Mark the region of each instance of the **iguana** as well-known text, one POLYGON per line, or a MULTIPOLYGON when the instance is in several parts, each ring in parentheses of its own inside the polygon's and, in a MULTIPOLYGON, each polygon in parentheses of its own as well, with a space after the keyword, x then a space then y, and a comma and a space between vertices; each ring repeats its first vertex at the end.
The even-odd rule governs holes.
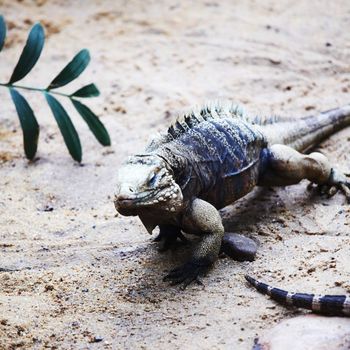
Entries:
POLYGON ((224 233, 224 228, 218 210, 232 203, 253 190, 255 186, 284 186, 296 184, 306 179, 325 188, 330 195, 334 195, 339 189, 350 201, 350 182, 343 173, 336 169, 323 154, 316 152, 306 154, 300 153, 319 143, 323 139, 350 124, 350 105, 324 112, 318 115, 292 120, 284 120, 280 118, 267 118, 249 117, 236 106, 225 104, 212 104, 184 115, 177 120, 166 132, 153 138, 143 153, 131 156, 119 170, 117 189, 115 199, 115 207, 120 214, 138 216, 150 234, 157 225, 160 231, 157 240, 169 246, 179 238, 183 239, 182 232, 200 236, 200 241, 193 251, 191 258, 183 265, 171 271, 165 278, 174 284, 181 283, 185 287, 207 271, 217 259, 224 233))

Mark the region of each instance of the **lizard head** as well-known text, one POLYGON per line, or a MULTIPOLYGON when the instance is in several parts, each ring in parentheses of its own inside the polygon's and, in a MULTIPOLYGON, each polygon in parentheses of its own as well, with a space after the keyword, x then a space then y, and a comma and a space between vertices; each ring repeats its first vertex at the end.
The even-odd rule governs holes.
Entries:
POLYGON ((136 155, 129 158, 119 170, 118 174, 117 187, 114 203, 117 211, 123 215, 138 215, 139 211, 145 208, 155 208, 170 212, 176 212, 181 209, 183 196, 180 188, 176 183, 173 177, 171 169, 164 159, 156 155, 136 155))

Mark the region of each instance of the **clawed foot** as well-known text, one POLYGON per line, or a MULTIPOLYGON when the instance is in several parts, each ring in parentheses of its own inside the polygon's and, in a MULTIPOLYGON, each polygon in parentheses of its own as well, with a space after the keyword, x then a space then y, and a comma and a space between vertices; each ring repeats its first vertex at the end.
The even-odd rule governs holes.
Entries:
MULTIPOLYGON (((332 169, 331 175, 328 183, 326 184, 318 185, 317 187, 319 191, 321 194, 325 194, 329 197, 331 197, 335 195, 338 191, 341 191, 346 198, 349 203, 350 203, 350 179, 347 178, 348 174, 346 175, 334 169, 332 169)), ((311 189, 313 185, 311 182, 307 188, 311 189)))
POLYGON ((168 275, 163 278, 163 281, 171 281, 171 285, 182 284, 182 289, 184 289, 193 282, 195 282, 198 284, 203 285, 203 283, 199 280, 199 276, 204 275, 210 266, 210 264, 206 263, 202 263, 192 260, 175 269, 170 271, 168 275))
POLYGON ((318 189, 321 194, 326 194, 329 198, 334 196, 340 190, 345 196, 348 202, 350 202, 350 183, 340 183, 336 185, 318 185, 318 189))

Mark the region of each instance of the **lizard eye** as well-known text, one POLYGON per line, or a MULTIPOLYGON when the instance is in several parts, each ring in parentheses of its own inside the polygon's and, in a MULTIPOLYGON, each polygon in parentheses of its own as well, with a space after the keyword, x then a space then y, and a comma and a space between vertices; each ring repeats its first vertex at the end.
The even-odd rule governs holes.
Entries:
POLYGON ((153 173, 150 177, 149 184, 149 185, 153 186, 155 184, 157 177, 157 175, 153 173))

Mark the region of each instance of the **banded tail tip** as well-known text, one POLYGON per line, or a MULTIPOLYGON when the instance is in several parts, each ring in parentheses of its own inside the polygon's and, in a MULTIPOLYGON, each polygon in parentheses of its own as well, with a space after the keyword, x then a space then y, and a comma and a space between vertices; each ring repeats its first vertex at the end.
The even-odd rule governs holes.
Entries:
POLYGON ((251 285, 259 292, 263 294, 266 294, 276 299, 276 295, 280 300, 280 295, 281 293, 286 294, 288 293, 284 291, 279 289, 274 288, 271 286, 260 281, 255 279, 252 277, 248 275, 245 275, 245 278, 248 282, 251 285), (276 294, 275 295, 271 295, 274 294, 276 294))
POLYGON ((285 304, 304 309, 311 310, 316 313, 329 316, 350 316, 350 297, 343 295, 318 295, 306 293, 296 293, 288 292, 279 288, 275 288, 269 285, 259 281, 248 275, 244 275, 247 282, 259 291, 260 293, 269 295, 273 300, 280 304, 286 305, 285 304))
POLYGON ((258 283, 258 281, 252 277, 248 275, 246 275, 244 276, 248 283, 255 287, 258 283))

